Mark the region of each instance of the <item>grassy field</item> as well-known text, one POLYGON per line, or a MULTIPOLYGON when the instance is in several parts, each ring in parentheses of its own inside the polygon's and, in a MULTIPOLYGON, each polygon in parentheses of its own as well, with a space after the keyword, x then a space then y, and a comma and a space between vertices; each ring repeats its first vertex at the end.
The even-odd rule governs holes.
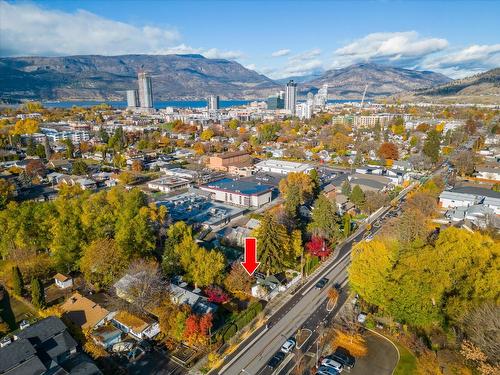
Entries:
POLYGON ((400 355, 400 359, 396 368, 393 374, 396 375, 411 375, 416 374, 417 366, 416 358, 407 348, 403 346, 398 343, 395 343, 398 348, 400 355))

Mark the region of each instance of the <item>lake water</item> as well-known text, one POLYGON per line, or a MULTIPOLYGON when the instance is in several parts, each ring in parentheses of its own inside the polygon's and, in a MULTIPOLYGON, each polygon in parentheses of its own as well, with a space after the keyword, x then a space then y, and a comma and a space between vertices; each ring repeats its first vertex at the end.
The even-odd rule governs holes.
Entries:
MULTIPOLYGON (((126 101, 62 101, 60 102, 43 102, 43 105, 47 108, 70 108, 74 106, 85 107, 89 107, 105 103, 117 108, 124 108, 128 105, 126 101)), ((202 108, 207 106, 207 102, 202 100, 203 101, 159 101, 154 103, 155 109, 162 109, 167 107, 186 108, 202 108)), ((220 100, 220 108, 226 108, 246 105, 253 101, 249 100, 226 100, 228 101, 220 100)), ((328 103, 337 103, 360 102, 360 100, 328 100, 328 103)))

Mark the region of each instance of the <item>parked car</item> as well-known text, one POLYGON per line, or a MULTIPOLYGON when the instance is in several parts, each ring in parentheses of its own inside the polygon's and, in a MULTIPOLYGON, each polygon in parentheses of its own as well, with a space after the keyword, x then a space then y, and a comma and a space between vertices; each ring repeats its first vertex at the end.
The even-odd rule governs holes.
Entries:
POLYGON ((283 360, 285 357, 285 353, 281 352, 277 352, 269 361, 267 365, 268 367, 272 369, 276 369, 283 360))
POLYGON ((340 373, 332 367, 324 366, 320 366, 317 371, 316 374, 317 375, 336 375, 340 373))
POLYGON ((295 339, 291 338, 290 338, 283 344, 280 351, 286 354, 290 353, 295 347, 296 343, 295 339))
POLYGON ((331 355, 327 357, 341 363, 343 366, 343 368, 349 370, 353 368, 355 364, 355 358, 350 354, 348 350, 341 347, 338 347, 335 352, 331 355))
POLYGON ((366 242, 371 242, 369 241, 373 240, 374 236, 373 234, 369 234, 365 239, 366 242))
POLYGON ((330 367, 334 369, 338 372, 342 372, 343 368, 343 365, 339 362, 329 358, 325 358, 321 363, 322 366, 325 366, 330 367))
POLYGON ((328 283, 329 279, 325 277, 321 279, 316 283, 315 287, 318 289, 321 289, 328 283))

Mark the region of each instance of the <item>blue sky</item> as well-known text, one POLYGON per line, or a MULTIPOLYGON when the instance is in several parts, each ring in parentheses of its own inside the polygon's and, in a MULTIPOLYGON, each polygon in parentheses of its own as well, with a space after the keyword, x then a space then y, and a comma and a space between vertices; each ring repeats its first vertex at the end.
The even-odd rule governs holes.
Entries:
POLYGON ((494 1, 267 1, 142 1, 138 0, 82 1, 0 1, 0 56, 29 55, 115 54, 138 53, 200 53, 207 57, 233 59, 250 68, 274 78, 308 74, 368 61, 409 68, 435 70, 454 77, 459 77, 500 66, 500 2, 494 1))

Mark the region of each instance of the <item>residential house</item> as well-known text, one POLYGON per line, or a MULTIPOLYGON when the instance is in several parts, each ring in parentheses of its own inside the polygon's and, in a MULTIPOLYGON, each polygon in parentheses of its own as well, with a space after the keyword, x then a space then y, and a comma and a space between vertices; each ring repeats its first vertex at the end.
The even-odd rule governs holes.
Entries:
POLYGON ((54 281, 57 287, 61 289, 64 289, 69 288, 73 286, 73 279, 69 276, 64 275, 60 273, 57 273, 54 277, 54 281))
POLYGON ((468 207, 475 205, 481 204, 492 209, 495 215, 500 215, 500 193, 486 188, 474 186, 464 186, 444 191, 439 195, 439 203, 441 207, 445 208, 468 207))
POLYGON ((111 320, 115 313, 108 310, 97 303, 77 292, 76 292, 61 305, 61 309, 63 312, 63 316, 73 323, 74 325, 83 329, 93 329, 104 325, 111 320))
POLYGON ((148 316, 139 316, 135 314, 130 313, 126 311, 120 311, 113 317, 112 322, 114 325, 125 333, 130 335, 137 340, 150 339, 156 336, 160 331, 160 327, 158 322, 154 319, 148 316))
POLYGON ((0 348, 0 374, 17 375, 39 375, 70 374, 87 375, 102 374, 93 362, 84 354, 78 351, 78 344, 70 334, 61 319, 51 316, 35 323, 15 333, 13 337, 14 341, 0 348))

